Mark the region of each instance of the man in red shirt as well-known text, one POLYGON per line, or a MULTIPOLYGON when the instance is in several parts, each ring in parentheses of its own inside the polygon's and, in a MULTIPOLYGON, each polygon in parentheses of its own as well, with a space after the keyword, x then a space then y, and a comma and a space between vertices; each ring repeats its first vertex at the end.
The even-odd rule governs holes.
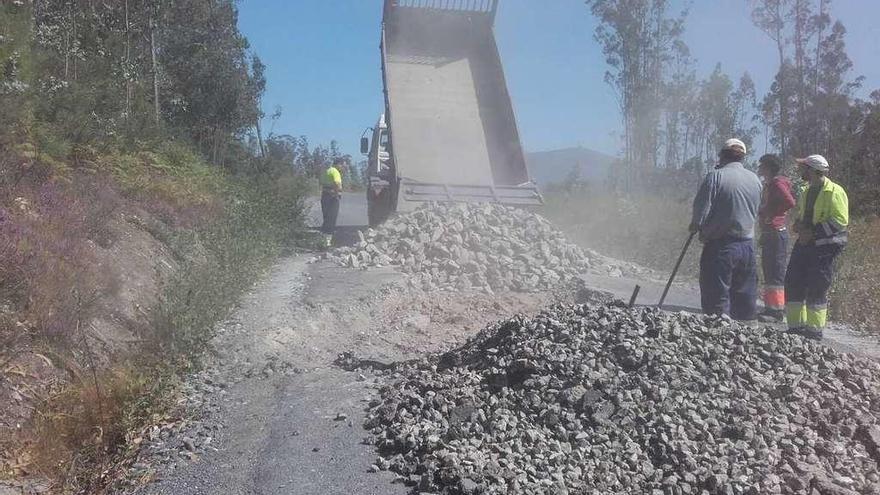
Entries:
POLYGON ((778 155, 766 154, 759 159, 758 175, 765 181, 759 213, 759 223, 761 231, 762 267, 764 279, 764 291, 763 296, 765 308, 759 319, 766 322, 781 322, 784 316, 785 302, 784 284, 786 271, 789 236, 787 229, 786 213, 797 204, 791 192, 791 181, 781 174, 782 162, 778 155))

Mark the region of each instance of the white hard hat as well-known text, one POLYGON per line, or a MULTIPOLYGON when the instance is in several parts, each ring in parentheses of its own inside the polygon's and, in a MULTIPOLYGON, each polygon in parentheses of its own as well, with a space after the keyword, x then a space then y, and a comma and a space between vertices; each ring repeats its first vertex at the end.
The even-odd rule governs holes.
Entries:
POLYGON ((734 139, 729 139, 723 144, 722 150, 731 150, 738 151, 744 154, 746 154, 747 151, 745 143, 739 139, 733 138, 734 139))
POLYGON ((830 166, 827 160, 821 155, 816 154, 805 157, 807 158, 796 159, 796 162, 821 172, 825 172, 829 170, 830 166))

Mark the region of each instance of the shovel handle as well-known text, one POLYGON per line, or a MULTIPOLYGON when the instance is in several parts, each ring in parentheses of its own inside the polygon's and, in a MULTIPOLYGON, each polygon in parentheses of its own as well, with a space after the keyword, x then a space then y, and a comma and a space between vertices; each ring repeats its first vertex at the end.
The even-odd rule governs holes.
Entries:
POLYGON ((692 241, 696 234, 696 232, 691 232, 685 243, 663 292, 657 307, 662 308, 668 293, 675 277, 676 276, 684 257, 692 241))

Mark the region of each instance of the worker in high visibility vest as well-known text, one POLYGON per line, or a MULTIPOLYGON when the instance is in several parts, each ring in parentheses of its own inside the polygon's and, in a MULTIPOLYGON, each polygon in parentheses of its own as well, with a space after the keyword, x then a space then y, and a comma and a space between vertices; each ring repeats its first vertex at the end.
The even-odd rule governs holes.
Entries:
POLYGON ((342 174, 346 167, 346 163, 345 159, 340 157, 335 159, 330 167, 328 167, 321 177, 322 194, 321 195, 321 204, 323 219, 321 230, 324 236, 324 244, 326 248, 332 247, 332 241, 336 226, 340 205, 343 188, 342 187, 342 174))
POLYGON ((813 339, 821 339, 827 318, 827 295, 832 282, 835 261, 846 245, 848 238, 849 211, 847 194, 841 186, 833 182, 826 176, 830 167, 826 159, 820 155, 811 155, 806 158, 797 160, 802 179, 809 184, 802 192, 799 199, 793 231, 799 236, 790 257, 785 282, 786 312, 789 332, 813 339))

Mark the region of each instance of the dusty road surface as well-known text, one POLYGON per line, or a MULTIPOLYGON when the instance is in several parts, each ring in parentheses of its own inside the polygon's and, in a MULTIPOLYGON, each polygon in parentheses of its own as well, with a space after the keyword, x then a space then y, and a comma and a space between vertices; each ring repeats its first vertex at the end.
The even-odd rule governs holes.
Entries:
MULTIPOLYGON (((346 372, 332 363, 344 350, 384 364, 454 347, 487 324, 517 313, 532 313, 560 298, 551 294, 428 294, 404 286, 403 275, 392 269, 351 270, 323 262, 313 263, 310 256, 296 256, 280 261, 264 281, 246 297, 232 316, 220 325, 219 334, 211 344, 208 370, 192 378, 188 388, 194 397, 186 398, 195 411, 193 420, 156 433, 128 474, 132 480, 155 478, 153 483, 119 492, 145 494, 403 494, 411 491, 388 473, 368 473, 376 459, 374 448, 363 441, 367 433, 362 427, 365 408, 376 386, 369 372, 346 372)), ((359 220, 355 206, 340 227, 352 229, 359 220)))
MULTIPOLYGON (((404 275, 389 267, 354 270, 316 261, 304 254, 281 260, 220 327, 208 350, 208 369, 191 377, 181 402, 193 413, 187 420, 171 422, 146 432, 141 453, 127 471, 128 487, 119 488, 118 493, 183 495, 194 494, 404 494, 412 492, 387 471, 372 473, 376 450, 364 441, 367 433, 362 427, 367 402, 375 396, 378 380, 368 371, 346 372, 333 363, 340 353, 348 351, 383 364, 457 347, 485 325, 518 313, 532 314, 553 302, 571 302, 584 293, 498 293, 491 297, 482 293, 424 292, 404 284, 404 275)), ((585 275, 584 287, 627 300, 636 282, 643 285, 639 304, 656 304, 663 282, 585 275)), ((880 356, 877 342, 834 327, 827 342, 842 349, 880 356)), ((345 195, 339 227, 354 233, 365 223, 361 195, 345 195)), ((687 284, 678 284, 670 294, 668 310, 694 310, 698 305, 698 292, 687 284)))
MULTIPOLYGON (((187 455, 187 447, 158 455, 163 459, 170 454, 176 467, 172 472, 153 464, 160 479, 135 493, 160 494, 389 494, 409 492, 387 473, 367 473, 377 457, 371 446, 364 444, 363 411, 373 391, 372 377, 343 371, 332 364, 341 351, 354 351, 359 356, 387 363, 454 346, 487 323, 518 312, 533 312, 549 302, 549 296, 508 294, 493 300, 476 294, 469 297, 417 294, 394 286, 401 276, 390 270, 352 271, 323 264, 307 264, 305 257, 294 257, 280 262, 268 279, 243 302, 240 309, 226 322, 212 346, 215 368, 205 380, 217 386, 221 397, 210 418, 192 422, 198 428, 217 432, 210 449, 199 455, 187 455)), ((145 457, 142 464, 156 463, 156 458, 145 457)), ((185 438, 189 431, 183 430, 177 438, 185 438)), ((198 440, 198 432, 189 436, 198 440)), ((174 445, 175 438, 164 443, 174 445)))
MULTIPOLYGON (((357 241, 357 231, 368 227, 367 206, 367 200, 364 192, 345 192, 342 198, 337 224, 337 230, 333 240, 338 245, 345 245, 357 241)), ((322 215, 320 205, 320 198, 314 197, 308 200, 307 205, 309 209, 306 222, 315 229, 322 224, 322 215)))

